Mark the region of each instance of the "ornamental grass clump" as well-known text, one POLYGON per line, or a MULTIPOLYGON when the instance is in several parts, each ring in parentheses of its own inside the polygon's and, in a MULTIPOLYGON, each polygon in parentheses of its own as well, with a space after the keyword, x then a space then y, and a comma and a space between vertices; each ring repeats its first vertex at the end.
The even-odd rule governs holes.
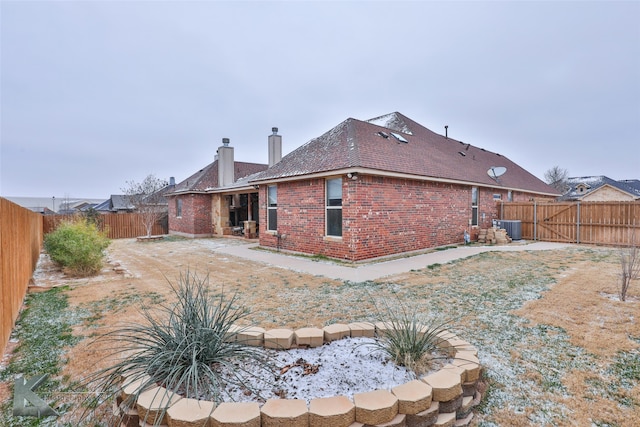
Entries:
POLYGON ((62 222, 54 231, 45 235, 44 240, 44 247, 54 263, 61 266, 66 274, 83 277, 97 274, 102 268, 106 249, 111 241, 97 228, 96 224, 81 218, 62 222))
POLYGON ((176 299, 173 304, 160 304, 154 309, 143 307, 141 311, 145 322, 125 325, 97 339, 106 342, 109 349, 107 357, 117 359, 116 363, 92 375, 88 384, 94 384, 101 396, 100 400, 105 401, 119 394, 123 377, 127 382, 140 381, 140 387, 123 403, 123 407, 132 407, 141 392, 156 386, 165 387, 171 394, 176 393, 183 397, 218 402, 229 400, 230 396, 226 391, 231 386, 246 389, 246 394, 260 396, 251 386, 252 372, 270 372, 274 371, 262 348, 246 345, 237 338, 244 329, 236 324, 250 313, 240 305, 236 294, 226 299, 224 292, 214 293, 210 287, 208 275, 202 279, 189 271, 180 274, 178 285, 170 284, 176 299))
POLYGON ((399 366, 403 366, 412 371, 418 376, 429 371, 434 360, 447 357, 439 349, 439 345, 442 341, 441 335, 447 331, 446 327, 451 321, 422 321, 418 309, 408 307, 399 301, 393 308, 386 300, 382 310, 376 305, 377 314, 379 322, 384 325, 384 330, 378 335, 373 343, 368 345, 372 346, 374 351, 379 351, 383 353, 391 360, 399 366))

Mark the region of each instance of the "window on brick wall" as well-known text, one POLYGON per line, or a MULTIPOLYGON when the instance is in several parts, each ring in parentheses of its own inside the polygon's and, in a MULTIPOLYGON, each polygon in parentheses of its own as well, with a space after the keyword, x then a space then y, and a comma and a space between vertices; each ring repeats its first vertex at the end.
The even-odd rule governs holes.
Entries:
POLYGON ((508 190, 507 199, 508 202, 512 202, 513 200, 513 194, 512 190, 508 190))
POLYGON ((176 198, 175 205, 176 213, 176 217, 182 217, 182 199, 178 198, 176 198))
POLYGON ((473 226, 477 226, 478 224, 478 199, 479 201, 478 192, 478 188, 476 187, 472 187, 471 207, 472 209, 472 216, 471 221, 472 219, 471 225, 473 226))
POLYGON ((335 236, 342 237, 342 178, 326 179, 326 236, 335 236))
POLYGON ((267 188, 268 195, 267 214, 267 230, 272 231, 277 231, 277 186, 272 185, 267 188))

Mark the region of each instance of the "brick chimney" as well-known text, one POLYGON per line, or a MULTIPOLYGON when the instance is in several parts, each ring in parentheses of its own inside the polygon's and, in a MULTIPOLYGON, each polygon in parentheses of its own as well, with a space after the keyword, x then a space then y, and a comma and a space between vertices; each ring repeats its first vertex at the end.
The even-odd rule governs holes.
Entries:
POLYGON ((218 186, 225 186, 234 183, 235 179, 234 172, 234 148, 229 146, 229 138, 223 138, 222 141, 223 145, 218 148, 218 186))
POLYGON ((274 165, 280 161, 282 157, 282 137, 276 133, 278 133, 278 128, 273 126, 272 131, 273 132, 268 138, 268 157, 269 161, 268 166, 270 167, 274 165))

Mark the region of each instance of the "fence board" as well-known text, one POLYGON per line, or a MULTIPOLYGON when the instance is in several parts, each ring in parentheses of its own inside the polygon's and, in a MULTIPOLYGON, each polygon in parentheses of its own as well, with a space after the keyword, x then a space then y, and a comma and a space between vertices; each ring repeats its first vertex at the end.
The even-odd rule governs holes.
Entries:
MULTIPOLYGON (((132 213, 125 213, 121 214, 108 214, 100 215, 99 220, 99 227, 101 231, 106 231, 108 238, 112 239, 127 238, 133 238, 146 235, 146 229, 143 224, 140 214, 132 213)), ((44 233, 46 234, 54 230, 61 221, 73 219, 74 215, 48 215, 44 217, 44 233)), ((168 225, 164 219, 156 223, 152 228, 152 235, 159 235, 168 234, 168 225)))
POLYGON ((42 216, 0 197, 0 350, 4 352, 27 291, 28 285, 37 264, 42 246, 42 216))
POLYGON ((522 235, 523 239, 616 246, 628 246, 640 243, 640 200, 631 202, 503 202, 501 208, 501 220, 521 220, 522 235))

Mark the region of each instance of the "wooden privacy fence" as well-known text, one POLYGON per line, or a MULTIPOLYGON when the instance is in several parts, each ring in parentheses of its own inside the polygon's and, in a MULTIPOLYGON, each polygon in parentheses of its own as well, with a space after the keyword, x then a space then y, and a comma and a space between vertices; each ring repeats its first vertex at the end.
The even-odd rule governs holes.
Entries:
MULTIPOLYGON (((133 238, 146 235, 146 229, 143 224, 140 214, 132 213, 125 213, 121 214, 109 214, 99 215, 98 220, 98 224, 101 231, 106 231, 108 238, 112 239, 127 238, 133 238)), ((48 215, 43 217, 44 226, 43 224, 44 235, 53 231, 60 222, 74 218, 74 215, 48 215)), ((168 234, 168 224, 166 219, 155 223, 152 229, 152 235, 157 235, 168 234)))
POLYGON ((41 214, 33 212, 3 198, 0 198, 0 349, 3 354, 18 315, 31 278, 38 261, 43 239, 43 223, 41 214))
POLYGON ((503 202, 500 207, 500 218, 504 220, 521 220, 522 239, 572 243, 620 246, 640 245, 640 200, 630 202, 503 202))

